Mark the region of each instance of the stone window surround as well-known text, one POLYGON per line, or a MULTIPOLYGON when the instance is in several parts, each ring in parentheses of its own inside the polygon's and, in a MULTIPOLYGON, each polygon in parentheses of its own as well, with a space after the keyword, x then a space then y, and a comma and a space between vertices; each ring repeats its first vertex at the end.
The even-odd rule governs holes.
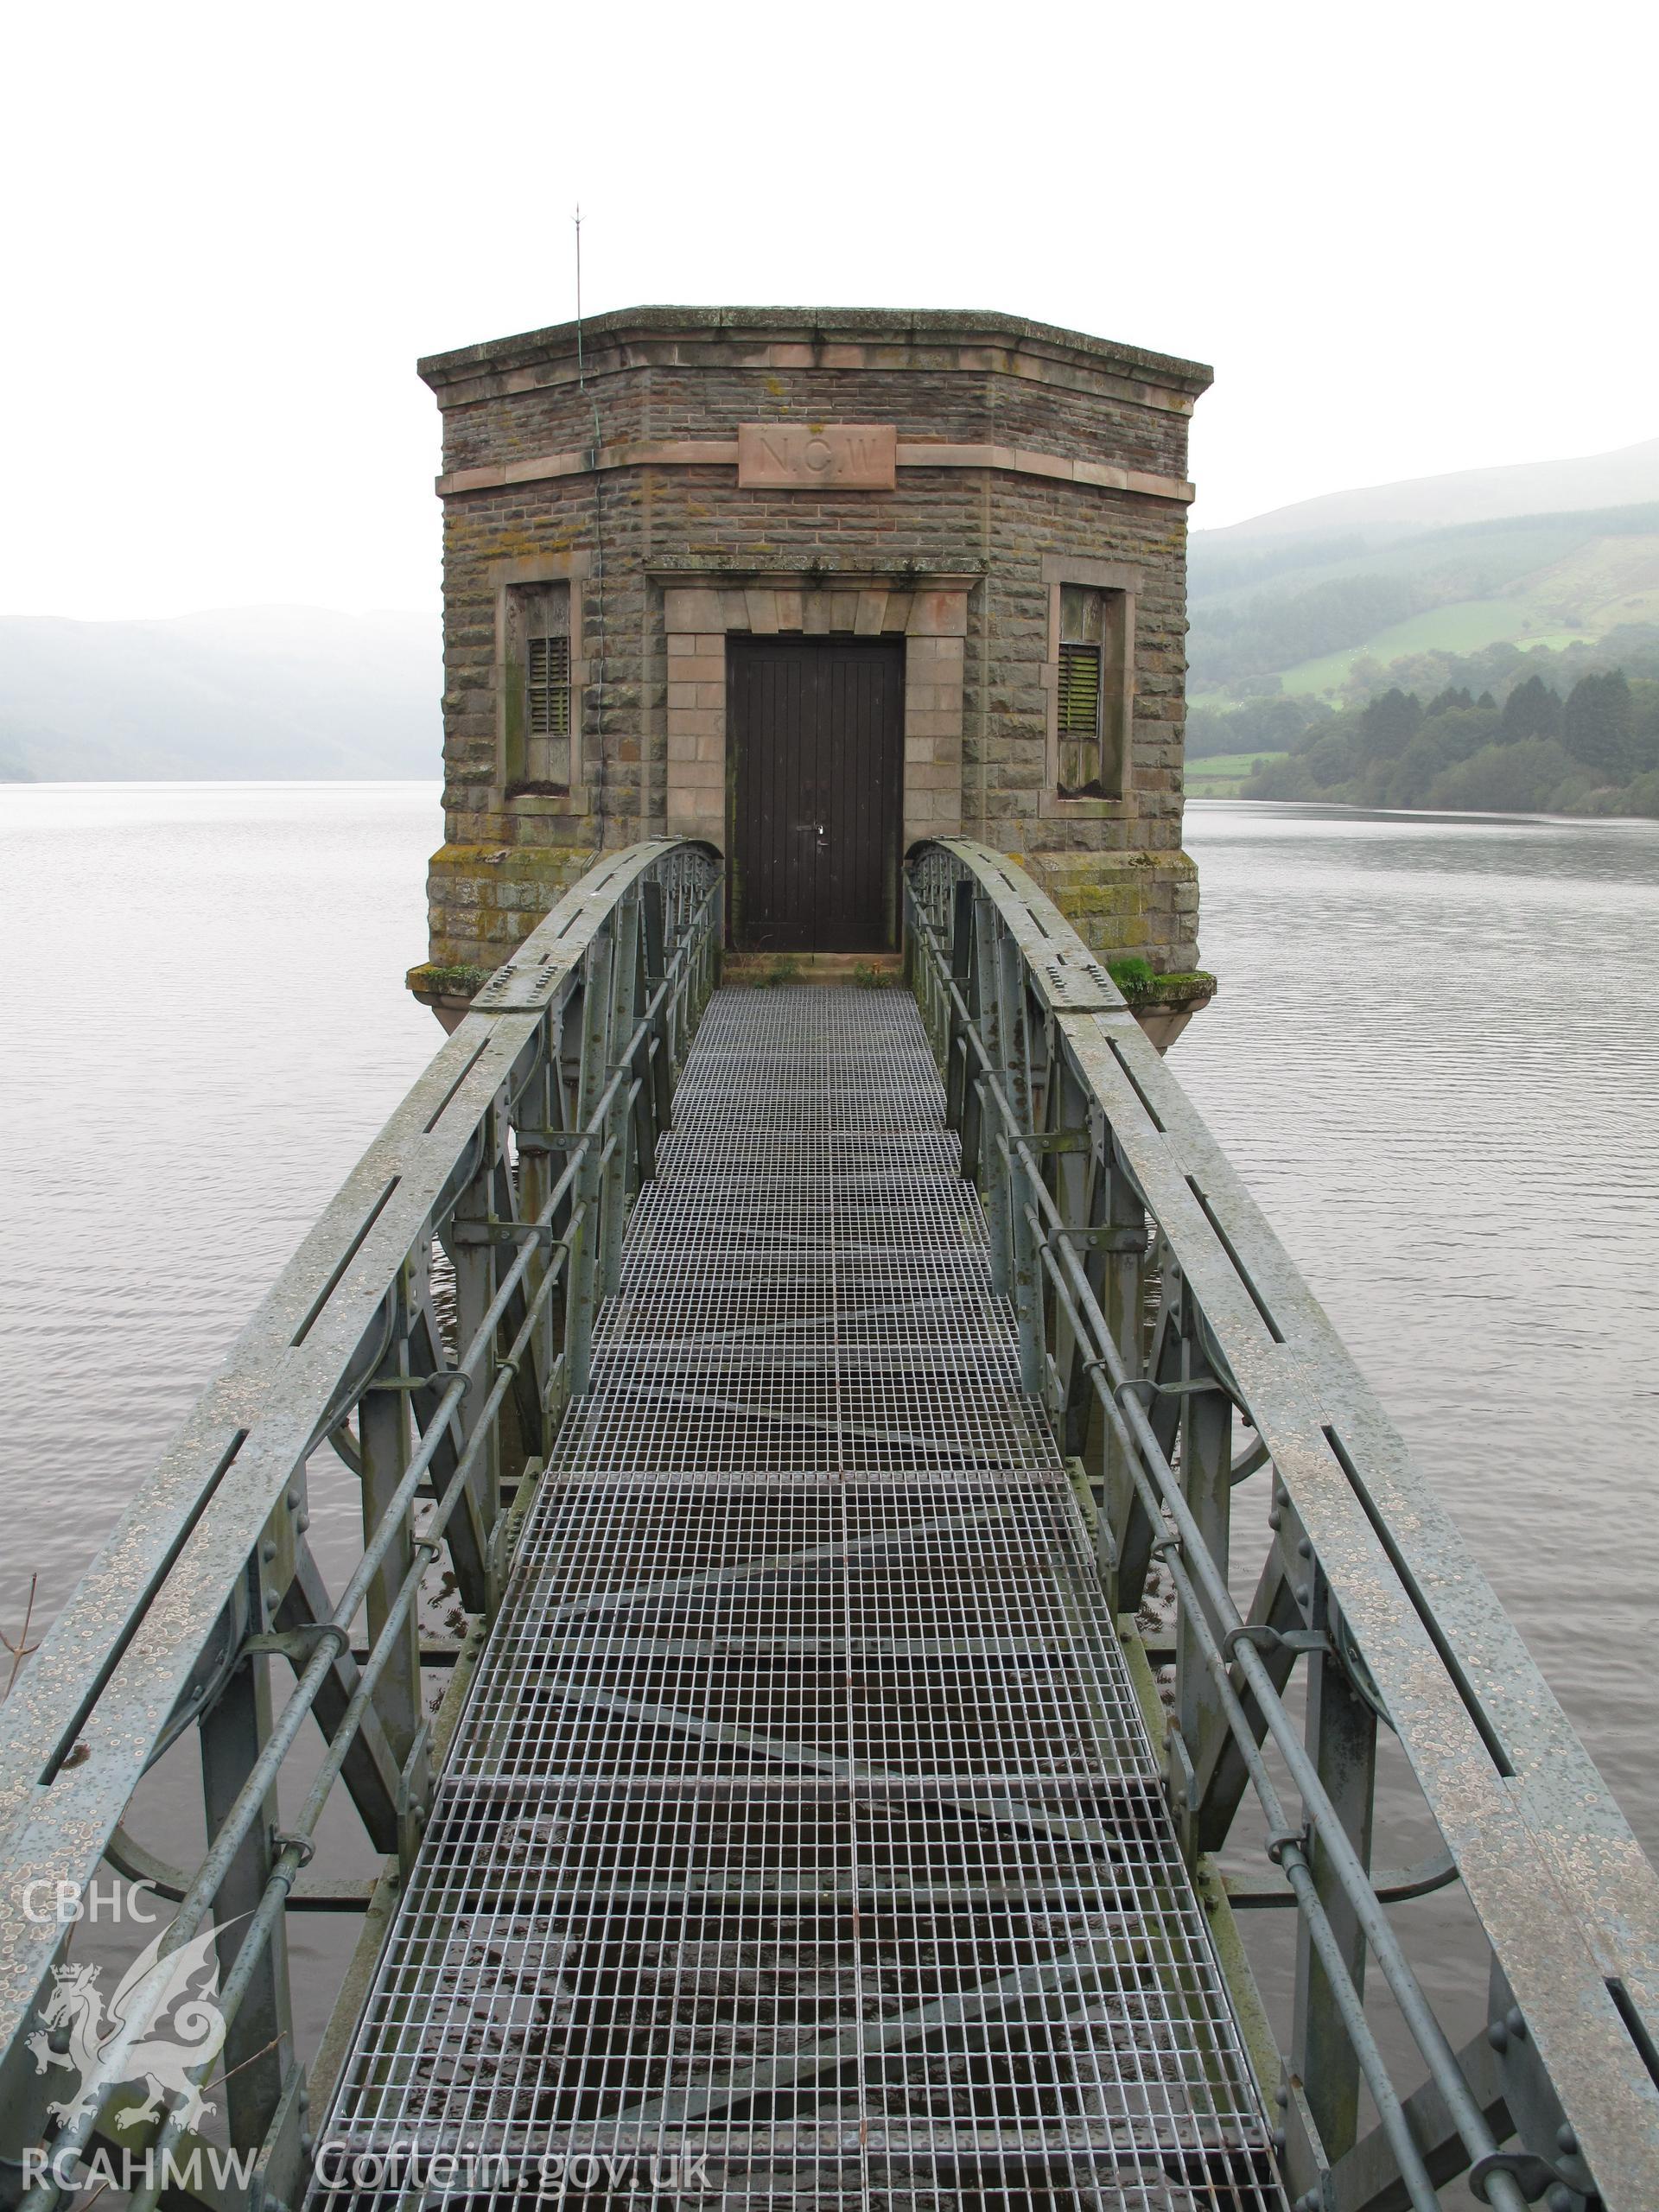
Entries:
POLYGON ((1050 554, 1042 558, 1041 576, 1048 598, 1047 652, 1042 672, 1046 702, 1046 768, 1039 810, 1043 817, 1065 819, 1120 819, 1135 811, 1133 791, 1135 606, 1143 573, 1134 565, 1050 554), (1059 793, 1058 699, 1062 585, 1119 593, 1123 597, 1123 786, 1119 796, 1064 798, 1059 793))
POLYGON ((593 673, 585 652, 582 586, 592 571, 592 555, 585 549, 564 552, 490 563, 486 573, 493 598, 495 626, 494 667, 497 781, 504 794, 506 789, 506 671, 509 594, 514 587, 555 582, 569 584, 571 749, 569 790, 561 793, 518 793, 505 801, 516 813, 556 817, 589 813, 592 797, 582 780, 586 763, 585 700, 593 673))
POLYGON ((962 823, 963 696, 969 594, 983 579, 979 573, 925 571, 900 578, 890 573, 778 571, 734 581, 728 572, 654 571, 664 592, 667 656, 665 833, 701 838, 728 852, 731 842, 726 641, 729 635, 902 637, 906 644, 903 848, 927 838, 961 834, 962 823))

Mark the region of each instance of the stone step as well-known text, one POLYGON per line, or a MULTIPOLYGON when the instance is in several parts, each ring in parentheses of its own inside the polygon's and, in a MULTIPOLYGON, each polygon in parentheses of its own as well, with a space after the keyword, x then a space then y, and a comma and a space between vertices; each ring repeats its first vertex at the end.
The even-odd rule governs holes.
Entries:
POLYGON ((722 981, 728 985, 767 987, 788 983, 820 986, 830 985, 870 988, 890 988, 898 985, 902 974, 902 958, 898 953, 727 953, 722 962, 722 981))

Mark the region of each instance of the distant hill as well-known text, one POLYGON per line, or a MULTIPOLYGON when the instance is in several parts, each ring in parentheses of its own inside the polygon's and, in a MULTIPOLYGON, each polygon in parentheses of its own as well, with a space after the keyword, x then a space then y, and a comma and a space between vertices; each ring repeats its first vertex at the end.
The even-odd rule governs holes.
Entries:
POLYGON ((1338 700, 1398 662, 1431 653, 1468 655, 1496 645, 1557 649, 1599 641, 1614 630, 1659 622, 1659 439, 1613 454, 1575 461, 1471 472, 1313 499, 1222 531, 1194 532, 1191 551, 1190 691, 1201 703, 1285 694, 1338 700))
MULTIPOLYGON (((1248 699, 1351 702, 1400 681, 1440 686, 1425 657, 1597 647, 1612 633, 1659 626, 1659 438, 1608 454, 1452 474, 1330 495, 1192 537, 1189 652, 1195 751, 1232 752, 1238 741, 1213 711, 1248 699)), ((344 614, 302 607, 230 610, 140 623, 0 618, 0 776, 63 779, 436 777, 441 768, 442 641, 436 613, 344 614)))
POLYGON ((442 645, 438 616, 391 612, 353 615, 298 606, 209 612, 163 620, 104 622, 44 618, 0 618, 0 776, 54 780, 436 778, 442 768, 442 645))
POLYGON ((1224 528, 1199 534, 1206 545, 1230 548, 1269 539, 1360 534, 1370 543, 1385 535, 1507 518, 1627 505, 1659 500, 1659 437, 1626 448, 1580 458, 1471 470, 1329 494, 1296 503, 1224 528))

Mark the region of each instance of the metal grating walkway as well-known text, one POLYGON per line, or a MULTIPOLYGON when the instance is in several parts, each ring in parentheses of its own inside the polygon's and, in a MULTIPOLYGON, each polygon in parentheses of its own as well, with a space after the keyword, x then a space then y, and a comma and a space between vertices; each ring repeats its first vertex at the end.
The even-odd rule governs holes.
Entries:
POLYGON ((479 2207, 594 2186, 610 2202, 931 2208, 1131 2207, 1149 2212, 1281 2206, 1260 2108, 1064 1470, 1018 1378, 1010 1317, 992 1293, 978 1200, 963 1181, 914 1001, 898 993, 798 988, 716 994, 676 1097, 674 1133, 629 1225, 621 1288, 603 1315, 590 1394, 574 1408, 540 1495, 326 2133, 334 2206, 416 2202, 429 2172, 479 2207), (388 2183, 378 2190, 346 2184, 349 2152, 385 2154, 388 2183))

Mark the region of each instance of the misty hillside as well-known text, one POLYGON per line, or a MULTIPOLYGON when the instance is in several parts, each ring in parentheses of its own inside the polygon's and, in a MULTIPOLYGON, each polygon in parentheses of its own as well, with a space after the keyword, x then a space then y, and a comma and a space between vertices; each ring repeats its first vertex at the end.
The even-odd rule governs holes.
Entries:
POLYGON ((1501 518, 1659 501, 1659 437, 1615 451, 1578 458, 1465 471, 1327 494, 1297 503, 1201 535, 1207 545, 1231 549, 1271 538, 1319 537, 1357 533, 1371 542, 1382 535, 1501 518))
POLYGON ((353 615, 296 606, 219 611, 160 620, 105 622, 47 618, 0 618, 0 775, 41 779, 435 779, 441 770, 442 638, 438 616, 388 612, 353 615))
MULTIPOLYGON (((1191 550, 1190 693, 1201 711, 1278 698, 1338 703, 1419 676, 1426 656, 1471 656, 1497 649, 1557 655, 1659 624, 1659 440, 1582 460, 1466 472, 1310 499, 1221 531, 1194 532, 1191 550)), ((141 622, 0 618, 0 777, 68 779, 435 777, 440 772, 442 665, 438 616, 394 613, 355 615, 287 607, 233 610, 141 622)), ((1194 749, 1227 752, 1231 742, 1218 725, 1194 749)))
POLYGON ((1659 440, 1586 461, 1471 472, 1311 500, 1223 531, 1193 533, 1191 564, 1190 691, 1209 702, 1285 694, 1336 699, 1367 671, 1427 653, 1465 655, 1501 645, 1554 651, 1599 642, 1618 629, 1659 623, 1659 440), (1563 504, 1542 504, 1554 491, 1563 504))

